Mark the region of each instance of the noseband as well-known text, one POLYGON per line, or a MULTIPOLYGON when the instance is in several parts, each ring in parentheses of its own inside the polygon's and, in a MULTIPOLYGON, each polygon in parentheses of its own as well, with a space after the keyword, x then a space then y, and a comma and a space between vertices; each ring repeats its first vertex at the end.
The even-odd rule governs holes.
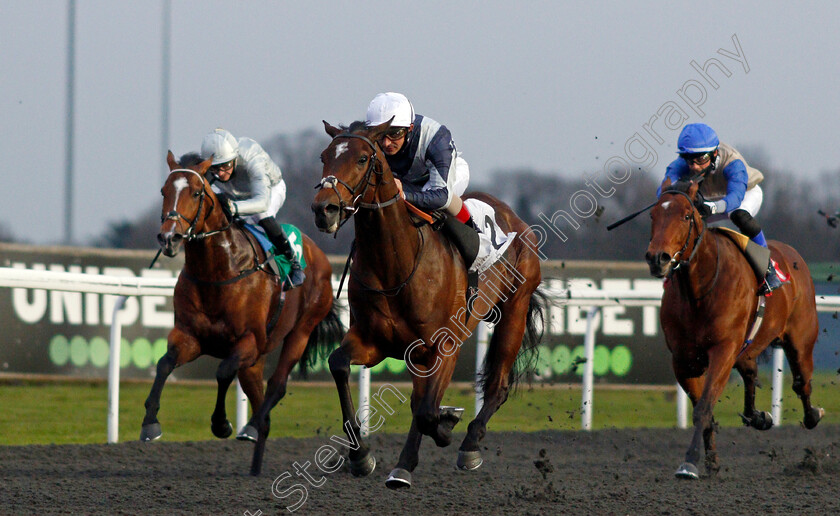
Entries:
POLYGON ((364 197, 369 186, 377 187, 382 182, 381 177, 383 173, 381 167, 377 170, 377 165, 379 161, 376 144, 365 136, 347 132, 343 132, 334 137, 333 141, 340 138, 357 138, 368 144, 373 151, 368 167, 362 179, 354 188, 347 183, 333 175, 325 176, 315 188, 320 190, 326 188, 333 189, 339 201, 339 209, 349 214, 339 224, 339 229, 354 214, 360 209, 366 209, 377 210, 391 205, 397 202, 400 197, 399 192, 389 200, 379 203, 368 203, 359 201, 364 197), (349 192, 352 199, 351 203, 346 203, 338 191, 339 184, 345 187, 349 192), (380 180, 374 183, 370 182, 372 174, 380 175, 380 180), (361 192, 357 193, 361 187, 361 192))
MULTIPOLYGON (((199 173, 193 170, 187 169, 175 169, 170 172, 170 175, 177 172, 186 172, 198 176, 202 183, 202 190, 199 196, 199 206, 195 217, 191 220, 176 210, 172 210, 165 216, 160 217, 162 224, 168 220, 178 221, 182 219, 189 224, 187 231, 183 234, 183 238, 187 241, 201 239, 226 231, 230 226, 230 222, 222 229, 206 232, 198 233, 194 233, 197 222, 201 215, 206 194, 206 183, 204 177, 199 173)), ((208 214, 212 211, 212 207, 208 214)))

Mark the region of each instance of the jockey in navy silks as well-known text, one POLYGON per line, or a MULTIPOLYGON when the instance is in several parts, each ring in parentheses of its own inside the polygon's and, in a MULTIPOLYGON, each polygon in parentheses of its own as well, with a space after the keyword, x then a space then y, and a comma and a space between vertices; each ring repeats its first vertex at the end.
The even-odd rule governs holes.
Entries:
MULTIPOLYGON (((713 215, 727 215, 740 231, 758 245, 767 248, 767 244, 763 231, 755 218, 762 204, 763 194, 759 183, 765 178, 760 171, 749 166, 739 152, 731 146, 720 142, 713 128, 701 123, 685 125, 678 138, 678 149, 679 157, 668 165, 663 183, 669 179, 674 183, 702 173, 702 180, 699 190, 705 200, 696 206, 704 219, 713 215)), ((766 295, 783 285, 771 260, 758 294, 766 295)), ((661 195, 662 185, 657 189, 657 196, 661 195)))
POLYGON ((404 199, 420 209, 431 211, 442 210, 448 214, 444 221, 443 229, 461 252, 469 269, 478 252, 480 230, 461 198, 469 182, 469 166, 458 151, 447 127, 430 118, 415 113, 412 104, 403 94, 391 92, 377 94, 369 104, 366 116, 366 126, 376 126, 393 119, 389 130, 378 142, 384 153, 397 185, 404 199))

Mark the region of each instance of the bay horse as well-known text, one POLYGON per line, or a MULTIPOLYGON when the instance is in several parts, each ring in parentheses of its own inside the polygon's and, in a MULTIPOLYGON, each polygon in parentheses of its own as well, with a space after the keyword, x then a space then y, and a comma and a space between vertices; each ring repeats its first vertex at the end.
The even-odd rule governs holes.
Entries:
POLYGON ((412 221, 378 141, 390 127, 390 121, 371 128, 358 121, 343 129, 323 123, 332 141, 322 153, 323 176, 312 204, 316 225, 323 232, 334 233, 353 215, 355 238, 347 290, 351 314, 350 327, 339 347, 329 356, 329 366, 338 390, 344 428, 350 440, 349 469, 354 476, 368 476, 375 467, 375 459, 359 435, 359 424, 348 383, 351 364, 372 367, 389 357, 404 360, 412 374, 411 425, 398 462, 386 481, 388 488, 410 487, 423 434, 431 437, 439 448, 451 444, 451 431, 464 410, 439 405, 451 379, 462 342, 469 337, 480 319, 496 322, 481 383, 484 393, 484 405, 470 425, 458 453, 457 467, 466 471, 478 468, 482 462, 479 444, 485 433, 488 420, 506 400, 524 364, 516 358, 529 359, 540 337, 535 321, 544 314, 538 286, 542 280, 534 236, 527 233, 528 226, 504 203, 484 193, 472 196, 493 206, 502 230, 519 232, 502 259, 480 276, 479 289, 467 300, 468 276, 463 259, 450 240, 426 225, 412 221))
POLYGON ((302 251, 306 264, 306 281, 300 286, 284 294, 278 276, 268 273, 267 256, 253 235, 240 224, 229 221, 205 176, 212 160, 201 161, 197 154, 191 153, 182 158, 182 166, 169 151, 167 158, 170 173, 161 191, 163 198, 160 232, 157 237, 163 253, 170 257, 177 255, 183 243, 186 263, 176 283, 173 300, 175 324, 168 336, 168 349, 157 365, 156 377, 145 405, 146 413, 142 424, 141 441, 157 440, 162 433, 157 417, 163 385, 173 369, 194 360, 201 355, 209 355, 222 360, 216 372, 218 391, 215 409, 211 417, 211 431, 218 438, 228 438, 233 431, 225 412, 225 394, 236 376, 251 404, 252 418, 237 439, 257 441, 250 473, 259 474, 270 424, 269 412, 285 394, 289 373, 300 361, 302 369, 319 356, 324 357, 337 345, 344 333, 333 301, 331 281, 332 268, 325 255, 307 236, 303 236, 302 251), (279 360, 263 395, 263 373, 266 355, 280 347, 279 360))
POLYGON ((791 280, 767 297, 762 321, 750 343, 749 338, 759 307, 756 276, 740 249, 728 236, 716 230, 708 230, 695 205, 699 183, 678 183, 672 187, 669 179, 662 187, 662 193, 651 213, 651 240, 645 256, 652 276, 666 279, 661 303, 660 320, 667 345, 672 355, 672 366, 677 380, 692 401, 694 433, 683 463, 674 474, 681 478, 699 479, 697 464, 700 457, 700 441, 704 442, 706 470, 712 476, 719 468, 715 443, 715 424, 713 412, 734 366, 743 378, 745 392, 743 422, 762 431, 773 425, 770 414, 755 409, 756 359, 770 344, 781 344, 793 373, 793 389, 803 403, 805 428, 813 429, 824 414, 823 409, 811 405, 812 352, 818 335, 818 324, 814 286, 806 263, 793 247, 777 241, 768 242, 772 257, 791 280))

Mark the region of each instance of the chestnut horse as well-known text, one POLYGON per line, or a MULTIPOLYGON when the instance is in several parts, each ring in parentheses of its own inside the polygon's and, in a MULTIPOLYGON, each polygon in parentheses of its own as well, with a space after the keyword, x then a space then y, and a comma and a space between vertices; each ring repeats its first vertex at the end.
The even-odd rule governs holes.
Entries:
POLYGON ((786 354, 793 376, 793 388, 803 403, 805 427, 811 429, 817 425, 825 411, 811 405, 812 352, 818 333, 815 291, 808 267, 800 255, 788 245, 775 241, 769 243, 771 256, 791 279, 767 298, 763 319, 751 343, 748 338, 756 319, 759 301, 756 276, 740 250, 729 237, 715 230, 708 230, 694 204, 700 183, 677 183, 674 187, 666 180, 659 200, 651 212, 652 234, 646 257, 652 276, 667 278, 661 303, 660 320, 667 345, 672 354, 672 364, 677 381, 688 394, 694 407, 694 434, 683 463, 675 473, 680 478, 699 478, 700 439, 704 441, 707 473, 714 475, 718 469, 713 412, 734 366, 743 378, 745 391, 743 420, 745 424, 765 431, 772 426, 772 416, 755 410, 756 358, 771 344, 780 343, 786 354))
POLYGON ((185 168, 178 164, 170 151, 167 157, 170 173, 163 187, 162 224, 157 238, 165 256, 174 257, 184 244, 185 264, 176 284, 173 298, 175 325, 168 335, 168 351, 158 362, 156 377, 145 405, 146 409, 140 439, 145 442, 161 437, 161 427, 157 417, 163 385, 173 369, 206 354, 222 360, 217 371, 218 392, 215 409, 211 417, 211 431, 219 438, 228 438, 233 431, 225 412, 225 394, 236 375, 249 400, 253 415, 238 439, 257 441, 250 473, 259 474, 266 439, 269 432, 269 412, 285 394, 288 375, 299 361, 304 371, 308 362, 331 351, 344 334, 333 301, 331 279, 332 269, 324 253, 307 237, 303 237, 303 254, 306 264, 306 280, 301 286, 283 294, 279 278, 267 271, 266 255, 252 234, 240 224, 228 221, 205 175, 212 161, 201 161, 194 153, 182 158, 185 168), (280 357, 263 396, 263 371, 267 354, 280 346, 280 357))
POLYGON ((355 122, 347 129, 324 125, 333 142, 322 152, 323 177, 312 205, 318 229, 332 234, 354 214, 355 244, 348 288, 352 323, 339 348, 330 355, 329 365, 337 386, 345 431, 353 445, 349 450, 350 472, 359 477, 373 472, 375 460, 359 434, 359 423, 348 384, 351 363, 372 367, 389 357, 405 360, 412 375, 413 390, 411 396, 412 421, 405 445, 385 484, 391 488, 410 487, 422 436, 429 435, 440 448, 451 444, 452 430, 464 410, 439 405, 451 379, 462 341, 470 336, 480 319, 496 322, 488 353, 483 378, 484 404, 460 446, 457 464, 460 469, 473 470, 482 464, 479 442, 485 434, 487 422, 507 398, 522 365, 515 366, 521 350, 532 350, 539 339, 534 320, 542 315, 542 303, 537 288, 541 280, 540 265, 533 236, 527 233, 528 226, 500 201, 486 194, 473 196, 493 206, 502 230, 519 232, 502 259, 480 276, 479 289, 466 300, 468 277, 463 258, 449 240, 429 226, 413 222, 378 142, 391 122, 369 128, 362 122, 355 122))

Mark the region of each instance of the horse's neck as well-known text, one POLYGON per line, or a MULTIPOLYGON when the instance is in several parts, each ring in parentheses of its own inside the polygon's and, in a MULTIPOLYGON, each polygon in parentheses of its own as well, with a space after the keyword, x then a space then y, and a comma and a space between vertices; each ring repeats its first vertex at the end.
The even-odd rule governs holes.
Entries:
POLYGON ((238 273, 252 264, 250 247, 246 243, 247 235, 238 235, 241 231, 232 226, 228 229, 208 237, 187 242, 185 246, 185 268, 194 276, 206 279, 228 276, 230 272, 238 273))
MULTIPOLYGON (((386 283, 399 279, 403 281, 413 268, 422 244, 420 234, 414 225, 402 200, 380 209, 363 209, 354 216, 355 221, 356 257, 354 261, 362 265, 371 273, 386 283)), ((389 188, 379 188, 377 193, 380 198, 373 202, 385 202, 398 193, 394 186, 393 191, 389 188)))
MULTIPOLYGON (((687 269, 687 282, 693 298, 697 299, 707 294, 716 282, 719 271, 719 253, 717 239, 718 235, 714 232, 706 228, 702 239, 696 244, 700 246, 697 248, 693 258, 689 261, 687 269)), ((695 250, 693 246, 690 252, 694 253, 695 250)))

